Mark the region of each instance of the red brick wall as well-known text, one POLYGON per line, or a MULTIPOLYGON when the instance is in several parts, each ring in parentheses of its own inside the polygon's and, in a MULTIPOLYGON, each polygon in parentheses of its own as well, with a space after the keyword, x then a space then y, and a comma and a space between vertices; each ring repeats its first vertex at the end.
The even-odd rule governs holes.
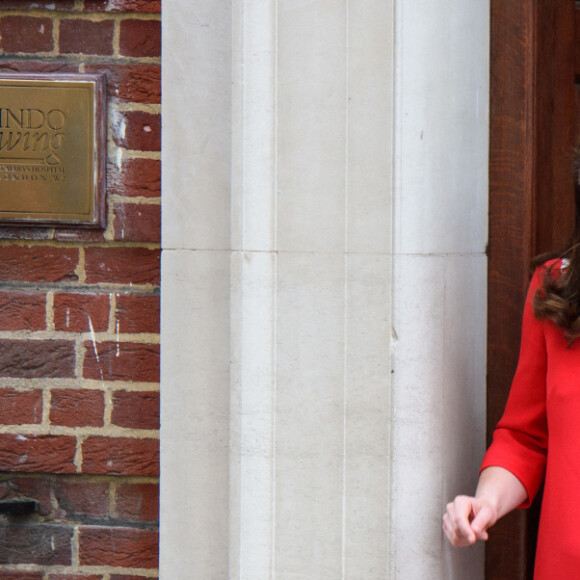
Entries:
POLYGON ((108 119, 107 225, 105 230, 0 227, 0 499, 33 498, 40 503, 37 515, 22 517, 0 517, 0 578, 7 580, 133 580, 157 577, 158 560, 159 346, 160 170, 160 0, 2 0, 0 7, 0 70, 22 71, 105 72, 107 77, 108 119))

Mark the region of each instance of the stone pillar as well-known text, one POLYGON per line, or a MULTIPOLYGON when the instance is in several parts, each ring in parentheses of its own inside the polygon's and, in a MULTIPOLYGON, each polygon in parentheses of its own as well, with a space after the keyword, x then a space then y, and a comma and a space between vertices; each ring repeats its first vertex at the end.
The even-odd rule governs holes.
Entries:
POLYGON ((482 554, 452 555, 443 548, 439 521, 447 493, 472 484, 483 441, 487 99, 486 2, 454 0, 450 6, 371 0, 325 0, 313 3, 266 0, 167 0, 164 4, 164 174, 162 362, 162 520, 161 578, 168 580, 196 578, 262 580, 428 578, 478 578, 482 554), (468 311, 471 317, 468 334, 462 322, 468 311))
POLYGON ((230 339, 230 285, 231 59, 231 6, 228 0, 170 0, 164 4, 163 27, 163 51, 166 56, 163 67, 164 107, 163 154, 163 188, 165 192, 162 215, 162 347, 161 380, 164 391, 161 404, 162 428, 161 536, 160 573, 165 580, 222 579, 228 576, 230 339))
POLYGON ((388 571, 390 368, 389 357, 391 272, 392 42, 393 8, 391 2, 326 2, 305 4, 256 0, 234 3, 234 54, 232 230, 232 298, 231 500, 230 575, 235 578, 385 577, 388 571))
POLYGON ((392 551, 397 579, 441 578, 457 580, 483 578, 483 549, 452 550, 442 538, 441 519, 445 503, 458 493, 473 493, 485 442, 486 270, 487 201, 489 1, 421 0, 414 2, 397 2, 396 51, 396 112, 394 256, 393 369, 392 521, 394 526, 392 551))

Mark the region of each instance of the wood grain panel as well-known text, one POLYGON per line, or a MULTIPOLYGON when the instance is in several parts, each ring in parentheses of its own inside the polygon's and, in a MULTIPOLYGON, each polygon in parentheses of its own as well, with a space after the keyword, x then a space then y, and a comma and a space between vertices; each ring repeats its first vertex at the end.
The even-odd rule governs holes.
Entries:
POLYGON ((566 244, 574 228, 574 185, 572 163, 575 141, 575 9, 573 0, 544 1, 537 3, 535 46, 534 121, 534 176, 533 193, 536 205, 534 246, 536 253, 558 250, 566 244))
MULTIPOLYGON (((532 130, 533 124, 533 103, 530 90, 534 77, 533 54, 529 49, 533 39, 534 15, 531 3, 521 3, 509 0, 492 0, 491 27, 491 90, 489 247, 488 310, 488 370, 487 421, 488 442, 503 411, 517 361, 517 350, 514 346, 519 343, 521 310, 527 279, 527 262, 533 253, 531 232, 533 208, 531 163, 533 156, 532 130)), ((497 523, 491 531, 486 550, 486 580, 525 580, 527 576, 526 545, 526 513, 515 512, 497 523)))
MULTIPOLYGON (((575 73, 577 77, 580 77, 580 43, 575 43, 575 73)), ((575 19, 576 39, 580 38, 580 3, 576 3, 575 9, 575 19)))

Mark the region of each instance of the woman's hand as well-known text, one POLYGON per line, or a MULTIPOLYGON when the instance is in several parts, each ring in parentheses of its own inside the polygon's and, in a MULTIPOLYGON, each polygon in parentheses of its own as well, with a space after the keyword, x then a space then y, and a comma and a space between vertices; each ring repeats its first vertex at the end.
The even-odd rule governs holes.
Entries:
POLYGON ((492 466, 484 469, 481 473, 475 497, 465 496, 458 496, 449 504, 443 517, 443 529, 450 542, 456 547, 473 545, 477 540, 488 540, 487 531, 497 520, 527 500, 527 491, 517 477, 507 470, 498 466, 492 466))
POLYGON ((487 529, 493 525, 498 519, 496 507, 489 501, 483 498, 464 496, 457 496, 454 501, 450 502, 443 517, 443 529, 448 539, 454 547, 470 546, 478 540, 488 540, 487 529))

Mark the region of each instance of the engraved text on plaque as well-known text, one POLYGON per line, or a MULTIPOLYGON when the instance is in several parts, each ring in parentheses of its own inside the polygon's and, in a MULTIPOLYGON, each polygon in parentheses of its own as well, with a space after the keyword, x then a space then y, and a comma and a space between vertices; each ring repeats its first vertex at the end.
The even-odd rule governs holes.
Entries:
POLYGON ((102 226, 104 218, 105 137, 104 83, 102 75, 64 74, 35 75, 15 73, 0 73, 0 222, 5 224, 102 226))

